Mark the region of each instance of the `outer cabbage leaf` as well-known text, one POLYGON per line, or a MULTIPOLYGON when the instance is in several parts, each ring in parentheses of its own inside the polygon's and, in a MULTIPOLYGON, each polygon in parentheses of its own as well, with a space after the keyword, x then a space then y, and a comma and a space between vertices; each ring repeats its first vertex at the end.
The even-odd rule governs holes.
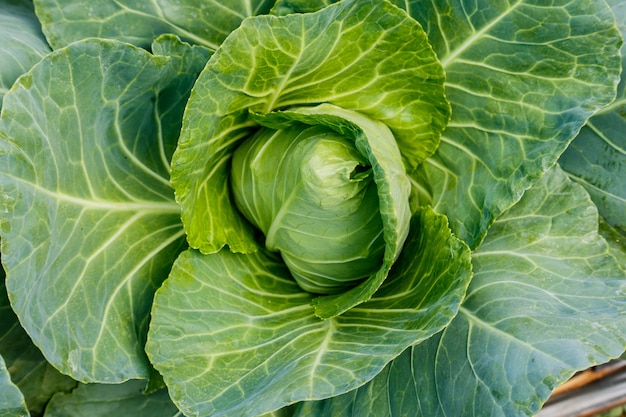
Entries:
MULTIPOLYGON (((12 381, 21 391, 29 411, 35 415, 41 415, 46 404, 54 393, 60 391, 67 391, 73 388, 76 384, 74 380, 61 374, 48 363, 20 325, 14 313, 11 309, 7 295, 4 280, 4 271, 0 268, 0 353, 10 374, 12 381)), ((1 387, 0 392, 5 391, 1 387)), ((0 410, 4 408, 0 405, 0 410)))
MULTIPOLYGON (((559 160, 562 167, 589 192, 600 213, 607 222, 626 237, 626 78, 623 74, 615 101, 595 114, 587 123, 578 136, 559 160)), ((622 34, 626 36, 626 2, 613 0, 613 9, 622 34)), ((626 55, 622 59, 622 65, 626 67, 626 55)), ((626 54, 626 46, 622 46, 622 53, 626 54)))
POLYGON ((338 395, 357 387, 374 377, 392 359, 413 343, 427 339, 447 325, 457 311, 471 277, 469 251, 466 245, 452 236, 444 216, 436 214, 430 209, 422 209, 413 219, 405 248, 386 281, 371 299, 339 316, 324 320, 319 319, 310 303, 313 296, 300 290, 283 263, 272 253, 261 250, 252 254, 236 254, 226 250, 206 255, 191 249, 180 255, 169 277, 157 292, 146 349, 156 369, 162 374, 174 401, 187 416, 255 416, 301 400, 319 399, 338 395))
POLYGON ((0 49, 0 108, 4 96, 16 79, 28 70, 46 54, 51 50, 42 34, 40 25, 32 9, 24 5, 20 5, 8 0, 1 0, 0 5, 0 37, 3 41, 3 45, 0 49))
MULTIPOLYGON (((20 390, 12 381, 3 356, 4 348, 0 353, 0 416, 7 417, 21 417, 28 416, 29 414, 24 397, 20 390)), ((1 284, 0 293, 0 315, 2 327, 9 325, 17 321, 9 306, 4 286, 5 274, 4 270, 0 266, 0 280, 1 284)), ((6 333, 3 328, 0 332, 0 342, 6 333)))
POLYGON ((108 417, 117 415, 122 416, 180 417, 180 412, 171 401, 166 390, 163 390, 147 395, 143 391, 145 387, 145 381, 135 380, 120 384, 81 384, 70 393, 55 394, 46 408, 45 417, 108 417))
POLYGON ((599 230, 601 234, 606 240, 609 245, 612 249, 613 255, 617 258, 620 265, 626 270, 626 239, 624 239, 624 234, 608 224, 602 217, 599 222, 599 230))
MULTIPOLYGON (((55 395, 47 406, 44 417, 108 417, 117 415, 124 416, 159 417, 184 417, 172 402, 166 390, 162 390, 149 394, 144 393, 145 381, 134 380, 121 384, 80 384, 72 393, 60 393, 55 395)), ((289 407, 275 412, 265 414, 260 417, 290 417, 292 413, 289 407)))
POLYGON ((155 38, 164 33, 172 33, 189 42, 215 50, 232 30, 239 26, 242 20, 249 16, 266 13, 274 3, 270 0, 231 0, 226 3, 215 0, 162 0, 151 2, 146 2, 127 0, 103 0, 96 2, 88 0, 35 0, 35 10, 42 24, 44 33, 55 50, 75 41, 91 37, 108 38, 129 42, 142 47, 149 47, 155 38))
POLYGON ((3 358, 0 355, 0 416, 5 417, 24 417, 29 415, 24 398, 18 387, 12 383, 11 379, 3 358))
MULTIPOLYGON (((272 8, 271 13, 278 16, 282 16, 293 13, 309 13, 314 12, 320 9, 337 2, 339 0, 277 0, 272 8)), ((402 8, 402 5, 398 6, 402 8)))
POLYGON ((452 115, 436 154, 421 166, 415 178, 415 184, 422 194, 421 204, 430 203, 438 211, 448 216, 453 231, 473 248, 477 247, 492 222, 519 199, 527 188, 552 166, 590 116, 614 98, 620 70, 619 49, 621 38, 615 26, 615 18, 604 2, 591 0, 540 2, 533 0, 495 1, 438 0, 425 2, 419 1, 401 2, 424 27, 446 71, 446 94, 453 108, 452 115))
POLYGON ((529 416, 536 413, 555 387, 569 378, 574 372, 619 356, 626 346, 626 281, 623 271, 598 233, 596 209, 583 188, 570 181, 559 168, 554 168, 524 194, 523 199, 494 223, 482 245, 472 255, 474 277, 458 314, 448 327, 436 336, 407 350, 370 383, 355 391, 326 401, 301 404, 296 416, 320 416, 351 415, 380 417, 413 415, 436 416, 529 416))
MULTIPOLYGON (((591 119, 581 133, 568 149, 559 162, 564 169, 589 192, 601 213, 610 225, 626 236, 626 129, 625 119, 619 115, 619 108, 615 112, 610 111, 603 111, 591 119)), ((615 102, 622 112, 626 111, 626 98, 622 98, 621 102, 615 102)))
POLYGON ((328 103, 361 113, 388 126, 393 132, 406 164, 413 166, 433 152, 438 144, 439 135, 448 119, 449 109, 443 93, 443 73, 421 27, 403 12, 385 1, 372 0, 358 1, 348 0, 313 14, 281 16, 259 16, 246 20, 220 47, 198 79, 186 110, 180 140, 172 162, 172 180, 190 245, 204 253, 215 252, 227 244, 233 252, 250 252, 257 248, 252 229, 236 210, 228 190, 228 177, 231 155, 238 144, 253 132, 259 125, 248 116, 250 112, 263 114, 292 107, 328 103))
POLYGON ((207 50, 186 46, 170 36, 161 40, 153 49, 169 52, 170 56, 154 56, 141 49, 117 41, 87 40, 53 52, 17 81, 16 86, 5 98, 0 125, 0 195, 2 255, 7 274, 7 289, 11 303, 23 326, 47 359, 61 371, 83 381, 119 382, 131 378, 149 378, 151 368, 143 350, 153 293, 168 273, 173 260, 184 247, 184 235, 169 179, 169 160, 178 136, 184 104, 195 78, 207 59, 207 50))

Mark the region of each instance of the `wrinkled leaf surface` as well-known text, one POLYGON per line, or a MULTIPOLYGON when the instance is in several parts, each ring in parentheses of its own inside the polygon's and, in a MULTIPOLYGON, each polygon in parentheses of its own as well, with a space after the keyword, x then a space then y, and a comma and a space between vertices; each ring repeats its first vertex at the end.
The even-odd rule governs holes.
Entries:
POLYGON ((424 4, 420 1, 401 2, 424 27, 446 72, 446 94, 453 108, 452 115, 436 154, 423 165, 416 176, 416 187, 422 191, 422 201, 428 201, 438 211, 447 215, 456 234, 474 248, 480 243, 491 223, 522 196, 523 192, 553 164, 592 114, 613 99, 620 72, 619 48, 621 41, 613 15, 604 2, 592 0, 541 2, 522 0, 497 2, 489 1, 441 0, 424 4))
POLYGON ((597 212, 585 191, 567 178, 560 169, 555 168, 525 194, 521 201, 495 222, 481 247, 472 254, 474 276, 458 315, 447 328, 434 337, 406 351, 370 383, 360 389, 327 401, 301 404, 298 416, 328 416, 343 415, 389 417, 409 415, 442 416, 509 417, 534 415, 556 386, 569 378, 575 372, 619 356, 626 346, 626 324, 622 319, 626 313, 626 284, 622 270, 610 252, 605 240, 598 235, 597 212))
POLYGON ((256 416, 263 412, 275 410, 299 400, 318 399, 341 394, 362 384, 373 377, 393 358, 413 343, 427 339, 448 323, 456 313, 471 275, 468 248, 451 235, 445 217, 424 209, 414 218, 405 249, 383 285, 371 300, 330 319, 319 320, 310 304, 314 296, 300 290, 282 262, 275 255, 261 251, 250 254, 235 254, 225 250, 207 256, 191 249, 183 253, 174 265, 171 275, 157 292, 148 342, 146 348, 154 365, 163 376, 177 405, 188 415, 237 416, 256 416))
POLYGON ((91 37, 108 38, 129 42, 141 47, 149 47, 155 38, 164 33, 172 33, 189 42, 215 50, 228 34, 237 27, 248 16, 266 13, 272 5, 271 0, 232 0, 225 3, 217 0, 163 0, 148 2, 125 0, 107 0, 95 2, 88 0, 35 0, 36 11, 48 40, 55 49, 63 47, 74 41, 91 37))
POLYGON ((4 0, 0 2, 0 39, 2 39, 2 48, 0 48, 0 108, 4 96, 17 78, 28 70, 46 54, 51 50, 42 34, 40 25, 32 9, 25 5, 16 4, 10 1, 4 0))
MULTIPOLYGON (((578 136, 559 160, 562 167, 589 192, 604 219, 626 237, 626 78, 623 74, 615 101, 601 110, 589 120, 578 136)), ((626 2, 613 0, 613 10, 623 35, 626 35, 626 2)), ((626 55, 622 60, 622 65, 626 67, 626 55)), ((622 53, 626 53, 626 47, 622 45, 622 53)))
POLYGON ((7 272, 7 288, 11 303, 25 329, 50 362, 60 370, 82 381, 116 382, 150 375, 150 368, 143 349, 152 294, 166 276, 177 253, 184 248, 184 236, 169 180, 169 160, 177 139, 183 107, 192 82, 208 57, 205 50, 191 47, 167 36, 154 47, 171 55, 159 57, 118 41, 92 40, 76 43, 49 55, 19 80, 15 89, 6 96, 0 126, 0 209, 3 213, 1 228, 3 262, 7 272))

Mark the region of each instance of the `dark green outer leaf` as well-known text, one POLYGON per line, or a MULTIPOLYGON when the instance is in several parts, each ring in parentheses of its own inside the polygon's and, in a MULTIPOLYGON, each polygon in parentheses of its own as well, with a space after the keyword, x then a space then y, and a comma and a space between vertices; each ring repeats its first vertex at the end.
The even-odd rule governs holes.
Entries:
MULTIPOLYGON (((436 348, 435 373, 438 384, 436 391, 443 400, 437 407, 440 414, 487 416, 533 415, 557 385, 564 382, 575 372, 619 356, 626 346, 626 323, 622 319, 626 313, 626 277, 604 241, 597 233, 597 211, 582 188, 568 181, 559 169, 553 169, 495 224, 486 241, 473 255, 475 276, 458 317, 444 332, 441 339, 430 341, 424 346, 425 351, 436 348)), ((425 409, 426 415, 436 415, 433 410, 425 409)), ((419 345, 413 353, 419 356, 421 352, 419 345)), ((421 372, 422 366, 413 368, 421 372)))
POLYGON ((620 265, 626 270, 626 240, 624 237, 623 233, 622 233, 610 225, 602 218, 600 218, 599 225, 599 230, 601 234, 606 240, 609 245, 612 249, 612 253, 617 258, 620 265))
POLYGON ((422 23, 446 71, 446 94, 453 108, 452 116, 437 153, 424 164, 415 177, 416 186, 422 193, 422 203, 429 201, 438 211, 447 215, 456 234, 474 248, 481 242, 490 224, 505 210, 512 206, 529 186, 554 164, 589 116, 613 99, 620 69, 619 45, 620 39, 612 14, 604 2, 592 0, 542 2, 533 0, 496 1, 426 0, 405 2, 412 16, 422 23))
POLYGON ((231 0, 225 3, 217 0, 161 0, 152 2, 125 0, 101 0, 96 2, 89 0, 35 0, 36 12, 43 26, 43 30, 51 45, 56 49, 63 47, 74 41, 91 37, 108 38, 124 41, 146 48, 150 46, 154 39, 164 33, 172 33, 189 42, 215 50, 230 32, 238 26, 245 17, 268 12, 273 3, 271 0, 231 0))
POLYGON ((46 409, 44 417, 109 417, 113 416, 146 417, 184 417, 171 401, 165 389, 149 395, 144 394, 145 381, 135 380, 120 384, 90 384, 86 385, 81 384, 71 393, 58 394, 53 397, 46 409))
POLYGON ((292 417, 294 413, 294 406, 288 406, 278 410, 264 414, 258 417, 292 417))
MULTIPOLYGON (((24 397, 20 390, 12 381, 3 356, 2 357, 3 350, 0 350, 0 416, 5 417, 23 417, 29 415, 26 405, 24 397)), ((9 307, 4 286, 5 277, 5 273, 0 265, 0 281, 2 284, 0 290, 0 322, 2 327, 9 326, 16 321, 15 317, 9 307)), ((5 331, 0 331, 0 338, 4 335, 5 331)))
POLYGON ((571 177, 585 187, 592 197, 602 215, 610 225, 614 227, 626 236, 626 129, 626 119, 618 113, 626 111, 626 99, 622 98, 621 102, 614 103, 618 108, 613 112, 602 112, 591 119, 560 160, 561 166, 570 173, 571 177))
POLYGON ((184 246, 184 235, 169 180, 169 158, 176 141, 185 100, 195 78, 207 59, 206 51, 190 47, 170 38, 163 38, 155 48, 172 53, 170 57, 151 55, 144 50, 116 41, 92 40, 76 43, 49 55, 18 81, 17 86, 6 96, 0 126, 0 199, 3 262, 7 270, 7 287, 11 303, 22 324, 49 361, 63 372, 83 381, 119 382, 131 378, 149 378, 150 368, 143 348, 153 293, 169 271, 172 261, 184 246))
POLYGON ((4 0, 4 4, 6 4, 12 6, 16 6, 29 10, 33 11, 33 4, 32 0, 4 0))
POLYGON ((9 304, 4 281, 4 271, 0 270, 1 279, 0 288, 0 354, 3 358, 12 380, 22 393, 29 411, 36 416, 41 415, 46 404, 54 393, 60 391, 67 391, 74 387, 76 382, 70 378, 61 374, 48 363, 20 325, 9 304))
POLYGON ((459 313, 443 332, 406 351, 369 384, 358 390, 322 403, 302 403, 299 416, 427 416, 502 417, 529 416, 536 413, 555 387, 569 378, 574 372, 619 356, 626 346, 626 277, 605 242, 597 233, 597 212, 583 188, 570 181, 560 169, 555 168, 525 194, 522 200, 494 223, 481 247, 473 253, 474 277, 459 313))
POLYGON ((0 355, 0 417, 25 417, 29 416, 23 396, 18 387, 11 382, 10 375, 7 369, 3 358, 0 355))
POLYGON ((256 416, 264 412, 274 410, 297 401, 332 397, 357 387, 373 377, 393 358, 412 344, 428 338, 449 323, 456 313, 471 276, 468 247, 451 235, 445 218, 425 208, 414 217, 404 250, 384 284, 371 300, 330 319, 320 321, 310 303, 313 296, 301 291, 282 262, 270 253, 259 251, 252 254, 234 254, 226 250, 206 256, 192 249, 184 252, 175 263, 170 276, 157 292, 146 349, 157 370, 162 374, 177 405, 189 416, 256 416))
MULTIPOLYGON (((559 160, 562 167, 589 192, 600 213, 608 223, 626 237, 626 77, 622 72, 622 78, 618 88, 616 100, 608 106, 599 111, 596 115, 589 120, 578 136, 559 160)), ((623 35, 626 35, 626 2, 613 0, 613 10, 623 35)), ((626 55, 622 59, 622 65, 626 67, 626 55)), ((626 53, 626 46, 622 46, 622 54, 626 53)))
POLYGON ((38 21, 32 9, 25 5, 19 5, 7 0, 1 0, 0 5, 0 39, 2 39, 2 46, 0 50, 0 108, 4 96, 16 79, 21 75, 26 72, 47 53, 51 50, 43 35, 38 21))

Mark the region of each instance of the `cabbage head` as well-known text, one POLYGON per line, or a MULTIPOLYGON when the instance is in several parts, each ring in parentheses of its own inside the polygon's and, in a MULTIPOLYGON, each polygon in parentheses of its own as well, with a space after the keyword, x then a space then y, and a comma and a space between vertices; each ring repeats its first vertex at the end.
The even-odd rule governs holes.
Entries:
MULTIPOLYGON (((233 156, 231 171, 232 192, 238 209, 265 237, 265 248, 279 252, 291 273, 303 290, 319 294, 335 293, 354 285, 374 273, 382 263, 384 250, 383 225, 371 163, 356 148, 354 138, 348 138, 323 126, 294 125, 281 130, 262 129, 237 148, 233 156)), ((409 189, 408 178, 399 171, 398 180, 404 182, 405 194, 409 189)))
POLYGON ((624 0, 489 1, 426 0, 162 0, 158 2, 69 0, 0 0, 1 31, 11 39, 0 62, 0 233, 2 258, 0 308, 7 315, 0 337, 0 391, 10 394, 0 407, 32 408, 30 381, 44 379, 50 391, 38 399, 52 415, 80 402, 79 414, 124 412, 195 416, 280 417, 339 416, 534 416, 555 387, 576 372, 620 356, 626 345, 625 226, 624 59, 624 0), (19 363, 32 352, 39 373, 31 373, 19 363), (55 369, 56 381, 37 376, 55 369))
POLYGON ((172 159, 171 178, 190 248, 179 257, 166 283, 157 294, 147 349, 155 366, 168 380, 209 362, 213 368, 205 380, 191 384, 176 377, 167 383, 182 409, 188 401, 192 413, 208 414, 223 410, 244 415, 261 410, 270 411, 301 399, 322 398, 355 388, 377 374, 387 362, 411 344, 440 330, 454 316, 471 276, 468 247, 452 235, 445 218, 426 206, 412 211, 411 172, 437 149, 441 134, 450 117, 450 106, 444 95, 445 73, 420 24, 390 2, 373 1, 343 1, 313 13, 255 17, 247 20, 224 41, 198 77, 186 109, 178 145, 172 159), (172 312, 165 306, 189 291, 202 291, 203 306, 187 306, 210 312, 202 319, 209 327, 197 341, 175 336, 189 331, 172 328, 172 312), (182 340, 176 356, 161 354, 164 337, 182 340), (201 343, 207 356, 190 361, 190 353, 178 351, 201 343), (237 393, 257 391, 260 386, 269 387, 245 400, 237 393), (373 338, 382 342, 374 348, 365 341, 373 338), (203 395, 194 390, 193 385, 207 387, 203 395), (227 375, 223 380, 209 375, 227 375))

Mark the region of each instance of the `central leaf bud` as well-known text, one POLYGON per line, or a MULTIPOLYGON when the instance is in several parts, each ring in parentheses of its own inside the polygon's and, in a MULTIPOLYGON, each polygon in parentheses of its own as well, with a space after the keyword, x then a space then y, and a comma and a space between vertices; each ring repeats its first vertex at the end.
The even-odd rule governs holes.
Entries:
POLYGON ((231 185, 236 205, 241 213, 265 235, 265 245, 269 250, 279 252, 299 286, 308 292, 324 294, 335 293, 352 286, 374 273, 381 265, 385 246, 378 194, 369 162, 355 147, 353 141, 326 127, 297 124, 278 130, 263 128, 241 145, 233 155, 231 171, 231 185))

